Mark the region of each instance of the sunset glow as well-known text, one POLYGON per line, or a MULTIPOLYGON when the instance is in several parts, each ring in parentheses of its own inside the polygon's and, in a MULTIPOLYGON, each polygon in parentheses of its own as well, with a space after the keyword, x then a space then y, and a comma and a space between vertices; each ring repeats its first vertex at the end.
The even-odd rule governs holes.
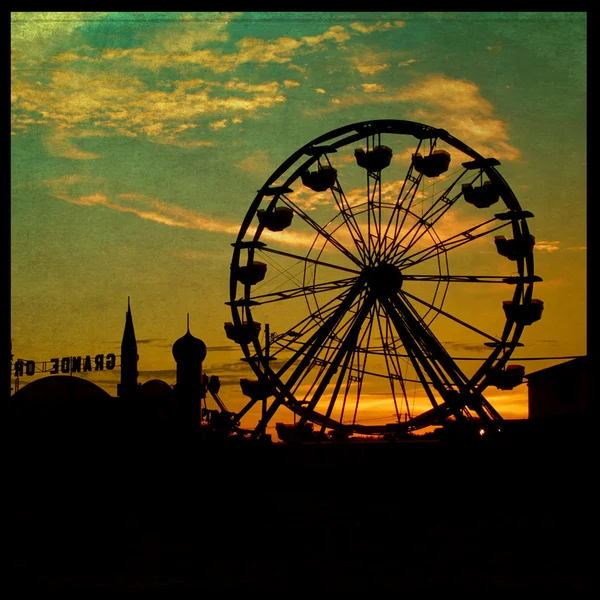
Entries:
MULTIPOLYGON (((586 354, 586 22, 585 13, 276 13, 12 12, 11 17, 12 82, 11 195, 11 340, 13 357, 41 362, 57 357, 119 352, 129 296, 138 341, 140 383, 156 378, 175 383, 172 343, 185 333, 188 312, 191 332, 207 344, 204 372, 221 378, 220 396, 231 411, 240 411, 246 403, 239 379, 254 377, 238 346, 225 336, 224 323, 232 319, 229 298, 232 246, 257 193, 276 170, 303 145, 329 132, 357 122, 384 119, 412 121, 443 129, 481 155, 501 161, 498 169, 523 208, 534 215, 528 223, 535 240, 535 297, 544 300, 543 318, 526 328, 510 362, 532 372, 586 354)), ((513 291, 499 285, 451 286, 443 309, 498 337, 505 322, 502 305, 513 291)), ((449 272, 463 276, 513 275, 510 264, 496 253, 491 235, 447 252, 449 272)), ((297 218, 285 232, 263 232, 261 239, 288 253, 343 265, 331 244, 321 241, 307 223, 297 218)), ((440 315, 435 334, 462 370, 472 374, 487 351, 480 337, 440 315)), ((323 220, 345 248, 353 243, 330 192, 313 192, 296 180, 290 198, 309 217, 323 220)), ((329 154, 351 208, 365 203, 365 172, 356 167, 353 144, 329 154)), ((392 207, 403 184, 416 140, 396 136, 389 177, 382 182, 381 199, 392 207)), ((463 201, 414 250, 446 240, 482 223, 481 213, 463 201)), ((453 149, 449 171, 419 187, 414 199, 415 220, 432 205, 470 157, 453 149)), ((527 418, 527 383, 508 391, 489 387, 485 397, 504 418, 527 418)), ((362 419, 383 424, 394 420, 388 383, 361 396, 362 419)), ((292 300, 262 310, 262 323, 281 333, 292 327, 305 307, 292 300)), ((116 396, 119 369, 82 374, 116 396)), ((276 257, 268 268, 281 268, 300 282, 305 274, 290 258, 276 257)), ((398 411, 424 410, 430 401, 417 386, 407 392, 413 404, 398 411)), ((283 407, 271 422, 292 422, 295 416, 283 407)), ((419 294, 429 283, 406 281, 406 291, 419 294)), ((261 412, 257 404, 242 422, 250 428, 261 412)), ((283 275, 259 293, 270 293, 285 285, 283 275)), ((20 377, 21 386, 46 374, 20 377)), ((256 234, 256 219, 248 226, 247 237, 256 234)))

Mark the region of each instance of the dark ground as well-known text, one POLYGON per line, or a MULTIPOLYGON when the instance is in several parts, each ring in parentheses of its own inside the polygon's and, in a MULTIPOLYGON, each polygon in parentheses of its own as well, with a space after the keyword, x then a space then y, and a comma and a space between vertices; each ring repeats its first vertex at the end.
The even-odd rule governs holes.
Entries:
POLYGON ((550 591, 562 594, 595 588, 595 478, 597 474, 591 442, 573 435, 570 439, 521 442, 416 443, 283 446, 187 446, 180 442, 130 442, 126 445, 114 440, 62 440, 62 447, 40 442, 36 448, 23 439, 6 444, 3 450, 5 583, 18 591, 190 589, 209 592, 366 593, 413 591, 550 591))

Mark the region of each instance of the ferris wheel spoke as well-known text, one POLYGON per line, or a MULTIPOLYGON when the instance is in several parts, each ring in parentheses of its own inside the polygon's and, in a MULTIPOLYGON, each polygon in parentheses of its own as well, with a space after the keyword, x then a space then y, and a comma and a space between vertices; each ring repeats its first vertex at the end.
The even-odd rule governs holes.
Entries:
POLYGON ((367 172, 367 215, 368 255, 368 262, 372 264, 379 250, 381 242, 381 232, 382 228, 381 217, 382 198, 381 197, 381 171, 376 171, 372 172, 367 172))
POLYGON ((348 291, 344 297, 336 307, 311 337, 307 340, 290 360, 276 373, 280 379, 296 361, 300 358, 299 363, 293 373, 288 379, 288 385, 291 389, 300 377, 303 370, 308 368, 320 348, 333 332, 346 315, 359 296, 362 290, 362 282, 356 282, 348 291))
MULTIPOLYGON (((361 260, 355 256, 341 243, 332 235, 321 226, 296 204, 286 196, 282 194, 280 197, 283 203, 293 210, 296 214, 312 228, 322 237, 340 252, 359 267, 362 265, 361 260)), ((264 251, 267 248, 263 248, 264 251)))
POLYGON ((507 284, 511 279, 507 276, 465 275, 444 275, 440 274, 428 275, 420 275, 403 273, 403 281, 426 282, 470 283, 500 283, 507 284))
POLYGON ((308 263, 320 266, 355 274, 356 275, 360 275, 360 270, 352 269, 338 265, 315 259, 311 259, 306 256, 299 255, 279 250, 266 246, 261 248, 261 252, 266 252, 290 258, 296 259, 300 262, 308 263))
POLYGON ((416 360, 431 379, 435 388, 444 399, 454 399, 455 390, 462 392, 468 386, 468 379, 451 358, 442 345, 412 307, 403 301, 400 296, 393 296, 385 301, 386 308, 407 350, 413 356, 413 367, 416 360))
POLYGON ((391 259, 400 257, 411 249, 420 241, 422 237, 429 233, 440 220, 454 205, 461 196, 462 191, 449 198, 450 192, 460 178, 451 184, 433 203, 420 217, 411 211, 404 214, 405 219, 409 214, 415 218, 414 224, 404 233, 399 230, 394 243, 386 255, 391 259))
MULTIPOLYGON (((350 423, 355 425, 357 412, 365 375, 376 375, 378 374, 366 372, 366 363, 369 349, 373 320, 373 315, 375 308, 375 303, 372 303, 369 316, 366 321, 366 327, 362 329, 362 334, 351 353, 350 358, 346 367, 346 372, 339 375, 346 383, 342 399, 339 421, 343 423, 346 408, 353 383, 356 384, 355 391, 355 404, 353 417, 350 423)), ((337 396, 333 396, 329 408, 330 414, 337 396)))
MULTIPOLYGON (((417 333, 416 338, 425 352, 427 357, 431 359, 440 373, 444 373, 447 383, 462 391, 469 385, 469 378, 463 373, 431 330, 419 313, 408 300, 408 295, 402 293, 393 298, 394 304, 402 313, 417 333)), ((461 325, 497 342, 495 338, 473 327, 461 320, 457 320, 461 325)), ((412 297, 432 309, 430 303, 425 303, 413 295, 412 297)), ((445 317, 455 320, 450 314, 442 311, 445 317)))
MULTIPOLYGON (((328 352, 330 347, 327 340, 332 338, 332 333, 354 304, 361 294, 362 286, 355 285, 336 306, 322 326, 316 328, 314 333, 294 354, 281 369, 274 373, 274 380, 277 390, 274 400, 257 425, 255 436, 263 433, 268 422, 282 403, 289 401, 299 408, 298 400, 293 394, 307 377, 312 367, 316 366, 320 367, 318 378, 322 375, 324 366, 328 363, 318 357, 319 353, 328 352), (288 369, 297 363, 296 367, 285 383, 283 376, 288 369)), ((302 408, 302 413, 307 409, 302 408)))
POLYGON ((386 317, 390 319, 406 351, 407 355, 411 362, 433 406, 437 406, 438 404, 430 389, 430 382, 435 389, 441 389, 444 383, 439 377, 437 373, 424 359, 424 354, 419 344, 410 333, 404 317, 401 312, 397 310, 391 298, 382 298, 381 302, 385 312, 386 317))
MULTIPOLYGON (((437 314, 442 315, 447 318, 476 333, 481 336, 497 344, 502 343, 497 338, 471 325, 436 306, 419 298, 414 295, 402 290, 401 293, 405 298, 409 298, 423 305, 436 312, 437 314)), ((416 312, 413 308, 413 311, 416 315, 416 312)))
POLYGON ((306 339, 306 336, 319 330, 332 316, 336 314, 339 308, 339 304, 343 301, 349 290, 345 289, 340 295, 332 299, 319 308, 318 312, 313 312, 294 324, 283 333, 272 335, 271 346, 275 344, 279 346, 279 350, 271 353, 271 357, 274 358, 287 351, 302 352, 302 342, 298 340, 306 339))
POLYGON ((257 295, 249 297, 249 302, 254 305, 280 301, 291 299, 310 294, 314 295, 326 292, 338 291, 351 286, 356 282, 356 278, 349 278, 317 284, 309 284, 299 287, 281 290, 264 294, 257 295))
MULTIPOLYGON (((400 235, 403 230, 408 215, 412 214, 412 207, 417 196, 419 186, 423 180, 423 175, 417 171, 417 176, 413 175, 415 171, 412 160, 411 162, 395 206, 390 217, 386 231, 385 237, 387 242, 389 230, 393 223, 393 234, 391 237, 392 242, 388 246, 386 242, 384 255, 390 258, 402 250, 404 239, 413 232, 414 225, 404 235, 400 235), (410 182, 407 192, 405 189, 407 182, 410 182), (402 213, 402 218, 400 221, 400 213, 402 213)), ((457 178, 428 210, 422 217, 432 219, 439 210, 445 210, 446 205, 453 203, 456 200, 448 201, 448 195, 451 190, 461 178, 462 174, 457 177, 457 178)), ((415 151, 416 155, 419 151, 421 142, 415 151)), ((434 141, 431 146, 436 146, 434 141)))
MULTIPOLYGON (((351 310, 344 318, 339 325, 330 335, 317 350, 316 354, 313 356, 311 368, 306 371, 305 376, 311 375, 313 382, 309 390, 304 394, 304 398, 310 396, 317 385, 322 381, 327 369, 334 368, 334 373, 337 369, 335 366, 338 354, 346 344, 346 340, 351 334, 352 328, 360 317, 359 310, 353 314, 351 310)), ((299 378, 293 391, 296 392, 302 383, 304 378, 299 378)), ((356 301, 356 305, 360 305, 361 297, 356 301)))
POLYGON ((409 255, 404 252, 396 255, 393 263, 405 269, 469 243, 475 240, 491 234, 503 228, 507 227, 507 223, 500 224, 482 231, 477 232, 478 229, 485 227, 496 221, 496 219, 491 219, 458 233, 453 235, 443 240, 439 240, 433 244, 415 252, 409 255))
MULTIPOLYGON (((366 300, 354 319, 345 337, 345 342, 340 345, 335 356, 333 356, 328 369, 321 380, 309 404, 309 410, 314 410, 326 389, 336 373, 338 373, 325 414, 328 419, 331 415, 339 396, 340 390, 345 380, 350 384, 351 372, 351 366, 359 351, 360 346, 359 335, 366 319, 373 306, 372 301, 366 300)), ((370 327, 367 324, 367 331, 370 327)), ((362 333, 364 338, 365 332, 362 333)))
POLYGON ((335 374, 339 373, 331 394, 330 403, 325 415, 325 421, 329 422, 331 413, 336 402, 344 380, 349 373, 348 366, 354 354, 356 345, 354 341, 363 324, 365 317, 369 311, 369 300, 363 297, 362 307, 347 322, 344 326, 345 331, 339 331, 334 340, 332 335, 329 341, 323 345, 312 359, 312 367, 303 373, 294 384, 296 388, 300 387, 303 378, 307 377, 309 372, 313 372, 315 367, 319 368, 317 375, 313 379, 309 389, 304 395, 305 399, 310 398, 303 409, 300 424, 313 419, 316 414, 315 410, 319 402, 330 385, 335 374))
POLYGON ((393 339, 393 331, 390 327, 389 321, 385 318, 383 327, 381 323, 383 316, 379 304, 377 307, 377 322, 380 337, 384 351, 384 357, 395 411, 398 422, 400 422, 400 412, 398 406, 394 381, 398 381, 404 398, 408 418, 410 418, 410 410, 405 385, 400 366, 398 362, 398 353, 395 347, 395 343, 390 345, 388 341, 391 336, 393 339))
MULTIPOLYGON (((384 237, 387 241, 390 228, 393 226, 394 230, 391 239, 395 240, 402 228, 407 214, 409 212, 414 201, 422 178, 422 174, 415 170, 412 160, 410 160, 406 175, 402 181, 402 184, 392 211, 389 218, 383 238, 384 237), (400 214, 402 214, 402 221, 400 221, 400 214)), ((419 139, 416 149, 414 151, 414 155, 420 151, 423 140, 419 139)))
POLYGON ((367 244, 364 239, 355 215, 349 202, 343 190, 338 178, 337 177, 334 184, 330 189, 339 212, 359 254, 362 262, 365 262, 367 254, 367 244))
MULTIPOLYGON (((382 239, 378 255, 378 258, 388 255, 395 244, 400 232, 404 226, 405 221, 418 192, 418 188, 422 178, 422 174, 412 175, 415 170, 411 161, 397 198, 388 220, 382 239), (400 215, 402 215, 402 219, 400 221, 400 215), (392 232, 390 236, 390 229, 392 232)), ((422 142, 420 141, 415 152, 418 152, 422 142)))

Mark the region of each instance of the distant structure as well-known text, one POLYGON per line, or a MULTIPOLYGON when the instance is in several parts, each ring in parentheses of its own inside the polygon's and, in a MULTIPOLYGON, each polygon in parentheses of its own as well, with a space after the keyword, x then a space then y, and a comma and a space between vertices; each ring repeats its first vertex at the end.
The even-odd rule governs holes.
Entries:
MULTIPOLYGON (((207 353, 205 342, 191 334, 188 313, 186 333, 172 344, 172 352, 177 365, 175 386, 155 378, 140 385, 138 381, 138 351, 130 300, 128 299, 121 348, 120 381, 117 386, 117 397, 113 396, 94 383, 71 372, 63 375, 54 373, 25 385, 11 396, 8 410, 14 418, 15 431, 26 432, 36 436, 56 438, 73 434, 84 435, 95 432, 105 438, 108 431, 120 432, 126 435, 153 435, 169 432, 177 436, 198 433, 201 429, 202 404, 205 403, 208 379, 202 372, 202 365, 207 353)), ((11 385, 13 355, 11 339, 11 385)), ((211 395, 219 402, 218 396, 211 391, 211 395)), ((215 380, 218 389, 218 378, 214 376, 210 378, 215 380)))
POLYGON ((117 387, 117 395, 122 398, 127 399, 131 399, 137 395, 138 364, 139 356, 137 350, 137 344, 133 322, 129 296, 122 342, 121 345, 121 380, 117 387))
POLYGON ((560 364, 527 374, 529 419, 536 420, 562 416, 579 416, 591 409, 589 387, 589 361, 586 355, 560 364))
POLYGON ((189 327, 189 315, 188 313, 186 333, 173 344, 172 353, 177 365, 177 382, 174 389, 176 401, 184 421, 189 423, 193 432, 199 432, 201 421, 201 404, 206 395, 206 387, 202 375, 202 364, 206 356, 206 346, 204 342, 191 334, 189 327))

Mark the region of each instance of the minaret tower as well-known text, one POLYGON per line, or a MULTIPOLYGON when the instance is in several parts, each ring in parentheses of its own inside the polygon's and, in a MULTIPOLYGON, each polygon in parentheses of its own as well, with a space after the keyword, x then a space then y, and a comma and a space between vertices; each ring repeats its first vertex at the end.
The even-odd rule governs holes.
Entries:
POLYGON ((130 304, 130 300, 128 296, 128 305, 124 330, 121 346, 121 380, 117 387, 117 393, 119 397, 128 399, 132 398, 136 395, 138 384, 137 385, 138 371, 137 365, 138 359, 137 346, 130 304))
POLYGON ((201 403, 206 394, 202 378, 202 363, 206 356, 206 346, 204 342, 191 334, 189 326, 189 313, 187 320, 187 332, 173 344, 172 350, 173 356, 177 364, 177 379, 174 391, 184 421, 183 425, 187 428, 188 424, 192 432, 198 432, 200 427, 201 409, 201 403))

